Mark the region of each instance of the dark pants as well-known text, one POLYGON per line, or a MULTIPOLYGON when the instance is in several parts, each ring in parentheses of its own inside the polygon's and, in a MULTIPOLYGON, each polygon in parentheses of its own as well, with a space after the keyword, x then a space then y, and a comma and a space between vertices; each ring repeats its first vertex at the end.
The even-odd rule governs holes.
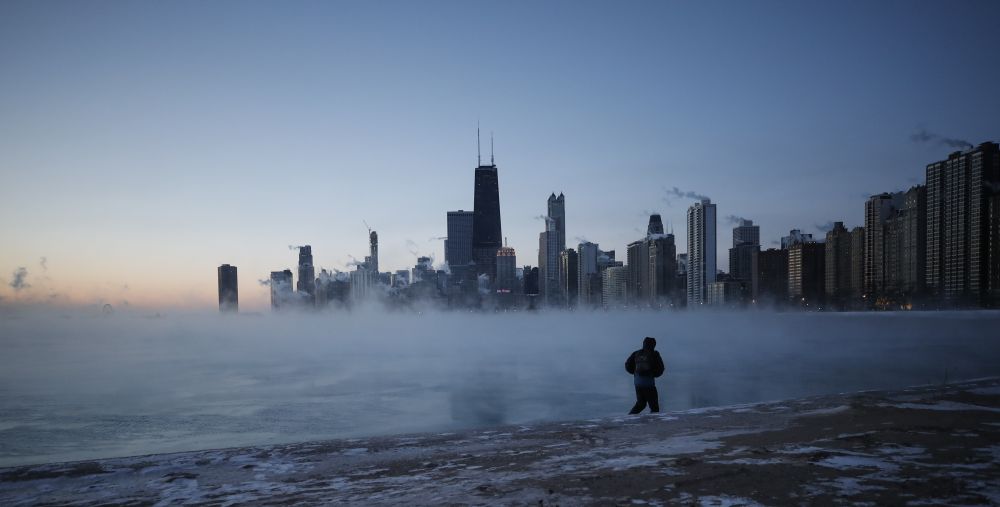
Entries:
POLYGON ((637 401, 629 413, 632 414, 637 414, 645 408, 648 402, 651 412, 659 413, 658 394, 656 386, 646 387, 635 386, 635 388, 637 401))

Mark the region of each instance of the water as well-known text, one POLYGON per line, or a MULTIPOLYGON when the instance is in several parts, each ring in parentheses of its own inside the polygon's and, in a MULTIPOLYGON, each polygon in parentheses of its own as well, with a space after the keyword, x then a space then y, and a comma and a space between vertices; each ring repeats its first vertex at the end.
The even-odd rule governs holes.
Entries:
POLYGON ((624 371, 624 361, 647 334, 656 337, 668 371, 658 383, 664 411, 870 389, 882 389, 1000 375, 1000 312, 826 314, 720 313, 680 313, 561 313, 498 315, 460 314, 363 314, 316 316, 241 316, 195 315, 157 318, 123 315, 109 317, 35 314, 0 319, 0 466, 335 438, 450 430, 499 424, 586 418, 626 413, 635 399, 630 377, 624 371))

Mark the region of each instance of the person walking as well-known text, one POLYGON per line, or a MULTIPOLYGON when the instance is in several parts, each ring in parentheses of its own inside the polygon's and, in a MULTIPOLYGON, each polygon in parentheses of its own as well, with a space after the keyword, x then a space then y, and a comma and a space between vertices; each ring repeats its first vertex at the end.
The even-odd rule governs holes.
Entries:
POLYGON ((655 379, 663 374, 665 369, 663 361, 659 353, 655 350, 656 340, 651 337, 645 337, 642 349, 634 351, 626 360, 625 367, 627 372, 634 375, 634 383, 637 401, 629 413, 634 414, 640 413, 648 404, 652 413, 659 412, 658 394, 655 384, 655 379))

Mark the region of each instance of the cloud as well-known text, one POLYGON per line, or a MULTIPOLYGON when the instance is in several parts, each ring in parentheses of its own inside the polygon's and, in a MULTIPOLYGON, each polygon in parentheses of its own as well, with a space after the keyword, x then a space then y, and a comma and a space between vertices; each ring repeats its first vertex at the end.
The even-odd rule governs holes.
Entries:
POLYGON ((972 148, 973 144, 965 140, 961 139, 945 137, 935 133, 930 132, 924 128, 921 127, 914 133, 910 135, 911 141, 921 144, 932 143, 940 144, 948 147, 965 149, 972 148))
POLYGON ((28 274, 26 267, 18 267, 13 273, 9 286, 13 288, 16 293, 32 286, 26 282, 28 274))
POLYGON ((814 224, 814 228, 819 231, 825 233, 831 231, 834 227, 835 222, 831 221, 821 224, 814 224))
POLYGON ((667 204, 668 206, 672 205, 673 200, 677 199, 694 200, 701 201, 709 198, 708 196, 692 191, 679 189, 679 188, 675 186, 668 189, 664 187, 665 195, 663 199, 667 204))
POLYGON ((44 272, 47 272, 47 257, 43 256, 41 257, 40 258, 39 263, 42 268, 44 272))

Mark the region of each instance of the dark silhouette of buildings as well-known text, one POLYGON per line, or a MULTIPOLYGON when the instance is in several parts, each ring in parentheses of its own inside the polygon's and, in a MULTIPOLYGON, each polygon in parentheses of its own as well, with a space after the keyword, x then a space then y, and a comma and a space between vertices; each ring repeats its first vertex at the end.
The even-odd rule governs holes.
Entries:
POLYGON ((1000 145, 987 141, 970 150, 950 154, 948 159, 930 164, 926 167, 927 219, 926 287, 946 304, 963 306, 983 304, 986 298, 988 268, 989 200, 1000 184, 1000 145))
POLYGON ((299 253, 298 260, 298 274, 297 291, 303 294, 303 300, 310 302, 314 301, 315 295, 315 274, 313 264, 313 258, 310 245, 305 245, 298 248, 299 253))
POLYGON ((219 308, 220 312, 238 312, 238 290, 237 267, 227 264, 223 264, 217 268, 218 282, 218 288, 219 308))

